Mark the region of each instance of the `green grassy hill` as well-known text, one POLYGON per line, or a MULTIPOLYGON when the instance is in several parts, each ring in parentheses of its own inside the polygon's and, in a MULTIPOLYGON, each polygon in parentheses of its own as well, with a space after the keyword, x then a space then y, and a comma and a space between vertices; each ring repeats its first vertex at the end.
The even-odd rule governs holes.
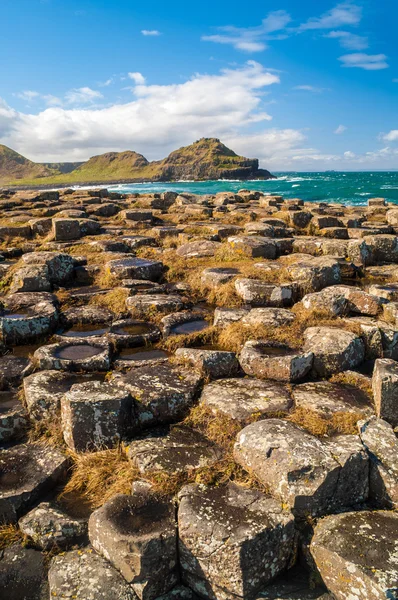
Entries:
POLYGON ((37 163, 31 161, 6 146, 0 144, 0 184, 23 181, 27 179, 30 180, 41 180, 49 177, 56 176, 59 172, 44 165, 37 163))
POLYGON ((163 160, 150 162, 142 155, 132 151, 116 152, 110 152, 93 157, 68 173, 53 172, 47 166, 34 163, 20 157, 28 163, 43 170, 39 175, 33 170, 20 177, 15 177, 13 170, 9 174, 9 178, 0 180, 1 184, 31 186, 44 185, 68 185, 88 183, 108 183, 124 181, 168 181, 185 180, 231 179, 272 178, 269 172, 258 168, 258 160, 245 158, 238 155, 215 138, 202 138, 193 144, 176 150, 163 160))

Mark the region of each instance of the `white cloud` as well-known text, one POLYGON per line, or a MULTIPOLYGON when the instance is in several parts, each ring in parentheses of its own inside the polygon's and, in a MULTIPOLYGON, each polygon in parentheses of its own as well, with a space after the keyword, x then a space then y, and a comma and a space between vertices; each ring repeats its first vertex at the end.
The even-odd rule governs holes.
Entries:
POLYGON ((66 101, 71 104, 84 104, 91 103, 98 99, 103 98, 103 95, 98 91, 93 90, 88 87, 83 87, 70 90, 65 96, 66 101))
POLYGON ((332 31, 328 33, 323 37, 334 39, 338 39, 341 46, 349 50, 362 50, 367 49, 369 45, 367 37, 357 35, 350 32, 344 31, 332 31))
POLYGON ((351 151, 345 151, 343 155, 345 159, 354 159, 356 158, 356 154, 351 151))
POLYGON ((392 81, 395 83, 398 83, 398 78, 394 78, 392 81))
POLYGON ((257 52, 262 51, 268 47, 264 40, 275 39, 282 39, 286 36, 281 35, 273 36, 274 32, 283 30, 291 20, 290 16, 285 10, 280 10, 269 13, 267 17, 263 19, 261 25, 256 27, 240 28, 233 26, 218 27, 219 34, 201 36, 201 40, 222 44, 232 45, 236 49, 248 52, 257 52))
POLYGON ((311 18, 306 22, 301 25, 298 29, 300 31, 322 29, 331 29, 349 25, 356 25, 360 22, 362 15, 362 9, 361 7, 350 2, 345 2, 337 5, 332 9, 319 17, 311 18))
POLYGON ((145 81, 145 77, 139 72, 129 72, 128 75, 128 77, 134 81, 137 85, 144 85, 146 80, 145 81))
POLYGON ((98 86, 101 87, 107 87, 111 85, 113 83, 114 79, 113 77, 110 78, 102 82, 98 83, 98 86))
POLYGON ((143 29, 145 30, 141 30, 141 34, 145 36, 160 36, 161 34, 161 32, 157 30, 149 30, 143 29))
POLYGON ((20 92, 15 94, 15 96, 28 102, 40 96, 38 92, 30 90, 26 90, 22 92, 20 92))
POLYGON ((381 136, 383 140, 387 142, 391 142, 398 141, 398 129, 394 129, 396 130, 392 130, 388 133, 381 136))
POLYGON ((279 82, 279 76, 266 71, 263 66, 254 61, 248 61, 243 67, 231 69, 225 69, 216 75, 197 74, 185 83, 165 85, 140 85, 135 88, 134 101, 103 107, 92 106, 71 108, 52 107, 35 114, 18 112, 4 104, 0 104, 0 141, 34 160, 83 160, 95 154, 111 150, 135 149, 151 159, 162 158, 173 149, 203 137, 222 137, 236 135, 252 124, 268 121, 272 118, 262 108, 263 95, 266 87, 279 82))
POLYGON ((354 54, 349 54, 339 57, 339 60, 343 63, 342 66, 350 68, 360 68, 366 70, 378 70, 385 69, 389 67, 388 63, 386 62, 387 56, 384 54, 371 55, 364 53, 352 53, 354 54))
POLYGON ((298 85, 293 87, 294 90, 309 91, 309 92, 318 93, 322 93, 327 88, 322 88, 310 85, 304 85, 298 85))
POLYGON ((334 129, 334 134, 339 135, 343 133, 347 130, 347 127, 343 125, 339 125, 336 129, 335 131, 334 129))

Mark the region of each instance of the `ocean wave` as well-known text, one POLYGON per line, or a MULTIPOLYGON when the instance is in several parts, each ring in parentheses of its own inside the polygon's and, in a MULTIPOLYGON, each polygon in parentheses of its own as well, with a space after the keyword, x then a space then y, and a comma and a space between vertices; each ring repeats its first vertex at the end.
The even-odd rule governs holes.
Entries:
POLYGON ((296 184, 292 185, 292 188, 299 187, 300 187, 300 184, 296 184))

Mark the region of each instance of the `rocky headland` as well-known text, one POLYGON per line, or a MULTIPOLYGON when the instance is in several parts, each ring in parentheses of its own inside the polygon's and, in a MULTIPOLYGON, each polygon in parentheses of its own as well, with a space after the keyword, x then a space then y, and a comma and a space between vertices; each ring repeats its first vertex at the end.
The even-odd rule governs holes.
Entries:
POLYGON ((1 354, 0 366, 0 596, 10 600, 64 598, 87 600, 311 600, 373 600, 397 598, 398 584, 398 272, 398 208, 377 197, 369 200, 367 208, 307 202, 245 190, 206 196, 170 192, 146 195, 68 189, 61 191, 0 191, 1 354))
POLYGON ((149 162, 143 155, 133 151, 109 152, 93 157, 82 163, 34 163, 6 146, 0 145, 0 184, 15 187, 48 187, 84 184, 95 185, 111 183, 140 182, 166 182, 184 180, 196 181, 226 179, 244 180, 253 179, 269 179, 274 177, 269 171, 259 168, 259 159, 249 159, 238 155, 216 138, 203 138, 192 144, 176 150, 163 160, 149 162))

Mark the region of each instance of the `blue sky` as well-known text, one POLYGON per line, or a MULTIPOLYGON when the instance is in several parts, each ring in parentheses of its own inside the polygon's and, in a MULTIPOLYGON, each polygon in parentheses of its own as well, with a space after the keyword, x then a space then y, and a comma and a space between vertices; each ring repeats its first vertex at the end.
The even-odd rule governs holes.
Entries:
POLYGON ((176 1, 142 3, 124 0, 0 0, 1 43, 0 68, 0 141, 34 160, 82 160, 104 151, 134 149, 150 159, 162 158, 172 150, 204 136, 216 136, 242 155, 260 158, 262 165, 272 170, 375 169, 398 168, 398 52, 396 40, 398 4, 395 0, 338 2, 324 0, 243 2, 202 0, 201 4, 176 1))

